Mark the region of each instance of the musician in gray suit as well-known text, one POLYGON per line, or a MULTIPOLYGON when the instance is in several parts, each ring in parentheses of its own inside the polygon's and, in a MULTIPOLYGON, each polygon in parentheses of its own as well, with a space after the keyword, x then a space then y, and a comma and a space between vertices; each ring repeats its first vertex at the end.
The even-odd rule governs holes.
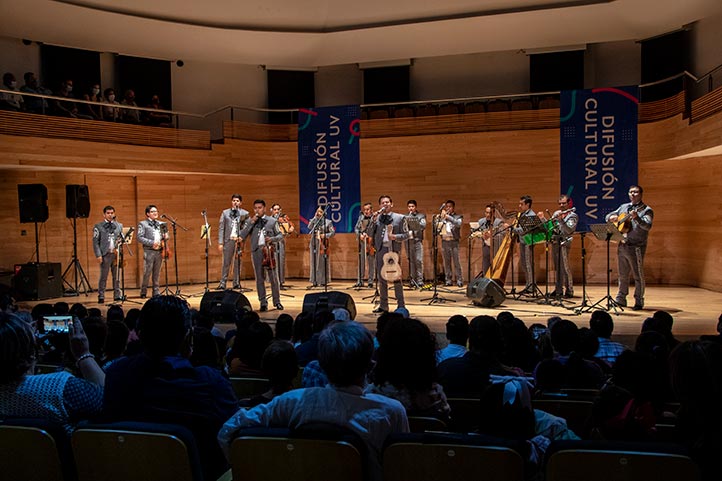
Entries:
MULTIPOLYGON (((518 235, 520 244, 520 262, 525 274, 525 289, 521 292, 534 292, 536 285, 534 275, 534 267, 533 244, 527 244, 524 239, 525 232, 521 224, 514 228, 514 232, 518 235)), ((520 196, 519 209, 519 217, 536 217, 536 213, 531 209, 533 201, 530 195, 520 196)))
POLYGON ((251 257, 254 269, 260 309, 263 312, 268 310, 268 301, 266 297, 266 291, 264 277, 264 271, 268 271, 268 276, 270 280, 274 307, 279 310, 283 310, 284 306, 280 302, 280 293, 277 269, 275 263, 275 252, 276 245, 283 237, 279 229, 275 218, 266 214, 266 205, 264 200, 256 199, 253 205, 254 215, 246 220, 240 232, 241 239, 251 238, 251 257))
POLYGON ((618 262, 619 288, 615 301, 622 306, 627 306, 626 299, 629 289, 629 278, 631 273, 635 282, 635 289, 634 293, 635 303, 632 310, 641 310, 644 306, 645 278, 643 266, 649 232, 652 227, 654 215, 653 210, 642 201, 643 191, 641 186, 631 185, 628 192, 630 202, 623 204, 614 211, 606 215, 606 221, 616 223, 620 221, 620 217, 625 214, 629 220, 629 229, 625 234, 625 240, 618 245, 618 262))
MULTIPOLYGON (((554 212, 551 217, 555 224, 554 231, 552 235, 552 259, 553 265, 556 271, 555 289, 550 295, 553 297, 561 297, 572 298, 574 294, 573 287, 573 279, 570 261, 570 255, 573 237, 572 236, 576 229, 579 217, 572 205, 571 199, 566 195, 560 195, 558 203, 559 209, 554 212)), ((546 217, 540 212, 538 214, 542 221, 547 221, 546 217)))
POLYGON ((117 275, 116 249, 118 248, 118 241, 122 233, 122 224, 115 222, 115 211, 113 206, 108 205, 103 208, 103 221, 95 224, 93 231, 93 247, 96 258, 100 266, 100 274, 98 290, 98 303, 104 303, 108 274, 112 270, 112 279, 114 296, 114 300, 123 300, 117 275))
POLYGON ((391 197, 383 194, 379 199, 379 210, 374 214, 371 226, 371 232, 376 250, 376 270, 378 274, 378 283, 380 299, 380 305, 372 312, 377 313, 387 312, 389 308, 388 297, 388 283, 385 272, 398 269, 398 275, 397 280, 393 281, 397 304, 397 308, 405 307, 403 287, 400 262, 395 265, 384 265, 384 257, 387 253, 394 252, 398 255, 401 251, 402 242, 409 237, 406 219, 404 215, 392 212, 393 204, 391 197))
POLYGON ((362 211, 355 226, 355 231, 357 235, 359 256, 359 264, 357 284, 353 287, 362 287, 364 278, 366 271, 366 266, 368 266, 368 277, 367 279, 368 287, 373 287, 373 283, 375 279, 375 267, 376 263, 375 256, 375 249, 373 246, 373 238, 369 234, 369 228, 371 224, 373 212, 371 203, 364 203, 362 209, 362 211))
POLYGON ((503 238, 503 219, 494 217, 494 205, 488 204, 485 209, 485 216, 478 221, 479 227, 473 232, 478 232, 482 240, 482 271, 485 276, 491 266, 493 255, 495 255, 503 238))
POLYGON ((463 220, 463 216, 455 213, 455 202, 452 200, 447 200, 443 209, 440 215, 440 226, 438 226, 439 234, 442 239, 442 253, 446 286, 451 286, 454 279, 458 287, 463 287, 463 278, 460 260, 459 246, 461 225, 463 220))
POLYGON ((324 208, 319 207, 316 212, 314 217, 309 223, 308 227, 310 234, 310 281, 313 287, 327 285, 330 281, 330 259, 329 254, 330 238, 335 235, 335 229, 331 220, 324 217, 324 208))
POLYGON ((155 205, 151 204, 145 207, 146 220, 139 222, 137 229, 137 238, 139 243, 142 244, 144 253, 144 264, 143 277, 140 292, 140 297, 145 299, 147 292, 148 284, 152 274, 152 296, 160 295, 160 273, 163 259, 162 252, 162 242, 169 240, 169 235, 166 223, 158 221, 158 211, 155 205))
POLYGON ((425 214, 417 210, 417 201, 412 199, 407 202, 408 215, 406 216, 409 229, 409 237, 406 242, 407 253, 410 264, 410 274, 411 286, 419 288, 423 286, 424 282, 423 249, 423 243, 424 233, 427 223, 425 214))
POLYGON ((240 279, 242 246, 240 236, 240 231, 249 215, 249 212, 241 208, 242 202, 242 196, 239 194, 232 194, 231 199, 232 204, 231 207, 222 211, 219 222, 218 237, 219 250, 223 255, 223 262, 221 278, 218 289, 223 291, 226 287, 226 284, 230 268, 236 255, 236 262, 233 274, 233 289, 240 289, 240 279))

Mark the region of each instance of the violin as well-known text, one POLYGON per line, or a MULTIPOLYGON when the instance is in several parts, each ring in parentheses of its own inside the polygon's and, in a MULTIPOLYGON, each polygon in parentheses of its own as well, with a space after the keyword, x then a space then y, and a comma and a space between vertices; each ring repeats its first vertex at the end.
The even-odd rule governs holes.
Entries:
POLYGON ((262 266, 269 269, 276 269, 275 249, 272 244, 270 245, 265 245, 261 246, 263 256, 262 261, 262 266))
POLYGON ((168 228, 165 223, 161 223, 160 226, 161 239, 160 244, 161 255, 162 259, 168 259, 173 255, 168 245, 166 237, 168 233, 168 228))
POLYGON ((373 238, 369 236, 368 235, 365 239, 366 254, 370 256, 375 255, 376 251, 376 249, 373 243, 373 238))
POLYGON ((291 221, 287 214, 281 213, 277 219, 278 226, 280 231, 284 237, 290 234, 295 234, 297 235, 294 224, 291 221))

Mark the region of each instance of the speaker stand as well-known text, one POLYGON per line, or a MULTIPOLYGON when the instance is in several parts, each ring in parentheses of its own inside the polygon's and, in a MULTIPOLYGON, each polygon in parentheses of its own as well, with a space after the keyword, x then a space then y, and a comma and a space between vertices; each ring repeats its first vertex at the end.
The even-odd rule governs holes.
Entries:
MULTIPOLYGON (((92 290, 87 277, 77 256, 77 218, 73 216, 73 250, 71 262, 63 273, 62 277, 64 282, 68 287, 64 293, 67 296, 79 296, 81 292, 87 296, 92 290), (66 278, 72 268, 73 274, 73 285, 66 278)), ((37 222, 36 225, 36 248, 37 246, 37 222)), ((38 256, 38 263, 39 261, 39 254, 38 256)))

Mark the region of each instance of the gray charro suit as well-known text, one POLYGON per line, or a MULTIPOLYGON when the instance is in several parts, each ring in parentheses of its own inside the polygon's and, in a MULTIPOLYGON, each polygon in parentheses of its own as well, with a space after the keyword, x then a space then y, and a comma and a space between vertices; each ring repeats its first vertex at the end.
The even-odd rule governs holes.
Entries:
MULTIPOLYGON (((154 220, 147 219, 139 222, 137 229, 137 238, 139 243, 143 245, 144 257, 144 264, 143 277, 140 292, 141 297, 145 297, 147 293, 148 283, 152 275, 152 296, 160 295, 160 273, 163 260, 160 248, 156 249, 153 247, 155 242, 160 242, 161 236, 161 226, 165 226, 165 223, 154 220)), ((167 226, 164 230, 167 232, 167 226)))
POLYGON ((271 285, 273 305, 280 305, 280 297, 278 279, 276 269, 265 268, 262 264, 263 260, 263 255, 262 244, 260 243, 261 235, 264 235, 266 245, 276 244, 282 239, 282 235, 279 230, 275 218, 265 215, 256 221, 254 221, 254 217, 249 217, 245 222, 240 232, 241 236, 244 240, 250 236, 251 242, 251 257, 254 269, 259 302, 262 308, 267 306, 266 291, 264 279, 264 269, 268 269, 268 275, 271 285))
MULTIPOLYGON (((376 250, 376 269, 378 273, 378 282, 380 298, 379 308, 385 311, 389 311, 388 296, 388 282, 381 275, 382 267, 384 263, 383 255, 391 251, 400 254, 402 242, 408 238, 408 229, 406 219, 404 215, 396 213, 378 215, 376 219, 372 224, 370 228, 376 250), (386 235, 387 225, 392 225, 392 233, 397 237, 393 241, 388 239, 386 235)), ((403 284, 401 279, 394 282, 394 287, 397 303, 397 307, 405 307, 403 288, 403 284)))
POLYGON ((407 254, 410 261, 410 278, 419 287, 423 285, 424 278, 423 255, 423 241, 424 233, 427 223, 425 214, 417 211, 417 213, 405 215, 407 219, 416 219, 420 225, 420 229, 410 231, 412 234, 406 243, 407 254))
POLYGON ((575 232, 579 217, 573 209, 563 214, 561 210, 556 210, 551 217, 557 220, 559 233, 555 233, 552 237, 553 244, 552 255, 553 265, 556 270, 555 288, 557 295, 562 296, 562 289, 565 289, 565 294, 570 298, 573 294, 573 279, 570 261, 569 260, 572 244, 572 234, 575 232))
MULTIPOLYGON (((518 226, 514 228, 514 232, 518 235, 520 244, 520 262, 525 274, 525 289, 529 288, 536 284, 534 277, 534 268, 533 264, 534 260, 533 253, 533 244, 526 244, 523 239, 524 231, 522 227, 518 225, 518 226)), ((536 217, 536 213, 531 208, 521 214, 521 216, 530 217, 536 217)))
MULTIPOLYGON (((492 248, 495 255, 504 236, 504 232, 497 232, 492 238, 490 244, 492 245, 487 245, 483 238, 479 238, 482 242, 482 272, 484 276, 492 264, 492 248)), ((479 225, 478 232, 482 232, 491 228, 493 228, 492 233, 500 229, 500 227, 503 223, 502 219, 496 218, 491 223, 485 216, 478 221, 479 225)))
POLYGON ((95 225, 93 231, 93 247, 96 258, 103 258, 100 267, 100 275, 98 289, 98 300, 104 300, 107 281, 109 271, 112 271, 112 281, 113 285, 114 299, 119 299, 121 295, 119 283, 116 272, 116 250, 118 240, 122 234, 122 224, 118 223, 114 221, 108 222, 104 220, 95 225))
POLYGON ((368 276, 367 281, 370 287, 375 279, 375 264, 376 266, 375 254, 370 254, 365 240, 360 236, 364 233, 368 234, 372 217, 368 215, 368 217, 361 213, 355 226, 355 231, 357 235, 359 253, 359 276, 358 281, 359 285, 363 285, 363 281, 366 271, 366 266, 368 266, 368 276))
POLYGON ((454 276, 457 285, 461 286, 463 283, 463 278, 460 260, 459 248, 460 232, 463 219, 462 215, 454 213, 452 214, 446 214, 442 219, 442 226, 439 233, 442 238, 442 253, 446 285, 451 285, 454 276))
POLYGON ((629 289, 629 278, 630 274, 634 277, 635 283, 635 305, 643 307, 644 303, 645 282, 643 265, 649 231, 652 226, 654 215, 653 210, 642 202, 635 205, 628 203, 623 204, 614 211, 606 215, 605 220, 609 220, 612 215, 619 215, 623 213, 637 212, 638 218, 631 221, 632 228, 626 235, 626 240, 618 244, 618 277, 619 288, 616 299, 621 305, 626 305, 626 299, 629 289))
MULTIPOLYGON (((245 221, 249 217, 249 212, 243 209, 235 209, 229 208, 222 211, 219 221, 218 240, 219 245, 223 245, 223 264, 220 282, 220 286, 225 288, 230 268, 237 250, 237 245, 236 238, 240 237, 240 233, 245 221)), ((240 288, 240 262, 243 259, 239 258, 238 268, 234 269, 233 278, 233 288, 240 288)), ((239 257, 241 252, 242 251, 238 250, 239 257)))
POLYGON ((315 232, 325 233, 326 238, 329 239, 335 235, 335 230, 333 223, 330 219, 325 219, 325 223, 321 224, 321 218, 315 217, 309 222, 310 240, 310 282, 314 285, 324 285, 330 283, 331 276, 330 259, 328 253, 321 252, 319 240, 315 232))

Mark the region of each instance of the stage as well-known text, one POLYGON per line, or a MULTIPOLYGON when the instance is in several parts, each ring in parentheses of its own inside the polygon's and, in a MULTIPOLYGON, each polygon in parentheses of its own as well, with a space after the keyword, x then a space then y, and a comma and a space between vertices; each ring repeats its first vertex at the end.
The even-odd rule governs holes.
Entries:
MULTIPOLYGON (((575 313, 582 302, 582 286, 575 286, 576 297, 564 300, 564 307, 544 303, 542 299, 523 298, 517 301, 508 296, 500 306, 492 308, 474 306, 466 296, 466 285, 461 289, 439 286, 433 303, 429 299, 435 296, 433 289, 424 291, 405 289, 404 293, 407 307, 411 315, 426 322, 434 332, 444 333, 446 320, 454 314, 463 314, 470 320, 476 316, 485 314, 495 316, 502 311, 509 311, 529 325, 536 323, 545 323, 548 317, 557 316, 572 320, 582 327, 588 327, 589 312, 575 313)), ((681 339, 695 338, 702 334, 714 334, 718 318, 722 310, 722 293, 697 288, 681 286, 647 286, 644 309, 636 312, 631 309, 634 300, 631 294, 627 299, 631 307, 611 312, 615 323, 614 335, 633 339, 639 332, 644 319, 651 316, 657 310, 666 310, 674 316, 674 334, 681 339)), ((372 302, 375 290, 371 288, 352 288, 354 281, 336 281, 328 287, 328 291, 338 291, 349 294, 353 298, 357 311, 356 319, 374 331, 377 315, 371 312, 377 306, 372 302)), ((288 290, 283 290, 281 301, 285 311, 274 310, 269 299, 269 311, 260 313, 262 320, 272 323, 282 311, 294 316, 302 310, 304 296, 309 293, 323 292, 323 288, 307 289, 308 281, 301 279, 292 279, 287 282, 288 290)), ((100 307, 104 313, 110 303, 98 305, 96 292, 86 294, 39 301, 20 301, 20 306, 28 309, 40 302, 54 303, 61 300, 70 303, 80 302, 89 307, 100 307)), ((199 308, 205 288, 204 284, 180 285, 180 293, 185 296, 192 307, 199 308)), ((606 285, 587 286, 587 304, 591 305, 606 296, 606 285)), ((127 289, 127 300, 122 304, 126 310, 141 307, 138 289, 127 289)), ((255 289, 243 293, 256 311, 259 307, 254 281, 245 280, 242 287, 255 289)), ((616 295, 616 286, 612 286, 611 296, 616 295)), ((395 301, 390 300, 390 308, 395 309, 395 301)), ((170 292, 175 293, 175 285, 169 287, 170 292)), ((266 288, 270 295, 270 285, 266 288)), ((606 309, 606 301, 602 303, 606 309)))

